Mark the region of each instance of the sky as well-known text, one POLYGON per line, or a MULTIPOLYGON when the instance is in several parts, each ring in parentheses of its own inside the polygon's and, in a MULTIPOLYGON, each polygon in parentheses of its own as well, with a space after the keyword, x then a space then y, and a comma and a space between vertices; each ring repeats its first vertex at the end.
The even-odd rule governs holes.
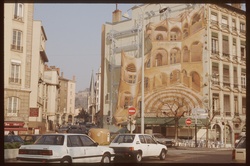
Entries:
MULTIPOLYGON (((90 87, 90 81, 92 73, 93 72, 95 80, 99 68, 101 65, 101 32, 102 24, 108 22, 112 22, 112 13, 116 8, 116 4, 50 4, 43 4, 35 3, 34 8, 34 20, 41 20, 47 37, 46 47, 45 49, 49 61, 47 64, 50 66, 55 66, 60 68, 60 76, 62 71, 64 78, 70 79, 72 80, 74 75, 76 78, 76 93, 90 87)), ((136 4, 118 4, 118 9, 124 13, 136 4)))
MULTIPOLYGON (((64 78, 71 79, 75 76, 76 78, 76 93, 90 87, 90 81, 92 73, 93 72, 95 80, 99 68, 101 65, 101 26, 107 22, 112 22, 112 13, 116 8, 116 4, 111 4, 104 3, 102 4, 92 3, 63 4, 59 3, 55 4, 50 3, 44 4, 35 3, 34 8, 34 20, 41 20, 47 37, 46 48, 46 53, 49 60, 48 65, 51 66, 55 66, 60 68, 60 75, 62 71, 64 78)), ((123 14, 136 4, 118 4, 118 9, 122 11, 123 14)))

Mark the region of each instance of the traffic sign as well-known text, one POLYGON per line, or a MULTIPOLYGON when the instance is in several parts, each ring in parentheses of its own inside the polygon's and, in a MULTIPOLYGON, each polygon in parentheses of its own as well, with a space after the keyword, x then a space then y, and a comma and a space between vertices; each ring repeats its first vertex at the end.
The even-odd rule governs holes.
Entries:
POLYGON ((185 122, 187 126, 188 124, 188 126, 191 125, 192 122, 190 118, 187 118, 185 122))
POLYGON ((133 115, 137 112, 136 111, 135 107, 129 107, 128 111, 129 115, 133 115))

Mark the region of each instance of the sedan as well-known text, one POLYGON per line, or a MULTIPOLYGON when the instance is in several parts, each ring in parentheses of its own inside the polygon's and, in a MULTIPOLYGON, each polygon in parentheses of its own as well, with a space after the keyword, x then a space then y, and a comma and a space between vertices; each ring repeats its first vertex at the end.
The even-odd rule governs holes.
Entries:
POLYGON ((25 161, 40 162, 45 163, 49 162, 68 163, 74 163, 76 162, 81 163, 85 162, 90 163, 95 162, 110 163, 114 155, 113 149, 104 146, 100 146, 93 140, 88 136, 84 134, 64 133, 57 134, 45 134, 40 137, 34 144, 30 145, 22 145, 19 149, 19 153, 16 160, 25 161))
POLYGON ((150 157, 158 157, 162 160, 165 160, 167 151, 167 149, 166 145, 161 144, 157 142, 153 139, 151 135, 145 134, 120 134, 115 137, 115 139, 110 143, 110 147, 114 149, 115 153, 115 161, 118 161, 124 158, 129 158, 135 161, 135 162, 139 162, 143 159, 141 158, 150 157))

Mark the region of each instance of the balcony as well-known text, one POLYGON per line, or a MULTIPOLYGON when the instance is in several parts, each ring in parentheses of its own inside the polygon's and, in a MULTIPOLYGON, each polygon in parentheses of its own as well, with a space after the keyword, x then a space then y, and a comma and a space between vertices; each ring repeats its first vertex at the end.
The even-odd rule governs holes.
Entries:
POLYGON ((230 55, 227 53, 223 53, 222 56, 223 54, 223 58, 230 58, 230 55))
POLYGON ((17 78, 9 78, 9 83, 21 84, 21 79, 17 78))
POLYGON ((11 50, 14 51, 23 52, 23 47, 18 45, 15 45, 11 44, 11 50))
POLYGON ((220 116, 220 112, 219 111, 215 111, 214 114, 214 116, 220 116))
POLYGON ((225 116, 231 116, 231 112, 225 112, 225 116))
POLYGON ((218 21, 214 20, 211 20, 211 24, 214 25, 218 26, 219 25, 218 21))
POLYGON ((223 29, 229 29, 229 25, 227 24, 222 23, 221 26, 223 29))

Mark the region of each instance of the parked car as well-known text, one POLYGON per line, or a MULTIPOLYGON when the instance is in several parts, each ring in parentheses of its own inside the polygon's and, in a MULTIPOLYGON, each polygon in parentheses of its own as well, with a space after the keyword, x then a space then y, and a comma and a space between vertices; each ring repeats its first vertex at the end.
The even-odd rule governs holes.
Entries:
POLYGON ((233 148, 232 154, 232 158, 233 162, 241 162, 245 163, 246 161, 246 136, 242 136, 241 138, 234 149, 233 148))
POLYGON ((18 135, 24 140, 24 144, 32 144, 42 135, 38 134, 24 134, 22 135, 18 135))
POLYGON ((162 160, 165 160, 167 152, 167 148, 165 145, 158 143, 153 139, 151 135, 147 134, 118 134, 112 142, 111 142, 109 147, 113 148, 115 152, 115 159, 114 157, 115 162, 125 158, 129 158, 135 161, 135 162, 139 162, 145 157, 158 157, 162 160))
POLYGON ((16 142, 22 144, 24 143, 24 140, 18 135, 4 135, 4 143, 15 143, 16 142))
POLYGON ((5 148, 19 148, 23 143, 24 145, 24 140, 18 135, 4 135, 4 144, 5 148))
POLYGON ((153 133, 152 136, 156 141, 165 145, 168 147, 170 147, 174 146, 174 140, 170 138, 167 138, 160 133, 153 133))
POLYGON ((110 163, 113 158, 114 154, 114 150, 108 147, 100 146, 88 136, 84 134, 68 133, 61 133, 55 134, 49 133, 51 134, 45 134, 40 137, 34 144, 30 145, 22 145, 19 149, 18 155, 16 159, 22 161, 29 161, 46 163, 49 162, 67 163, 84 162, 95 162, 110 163))

